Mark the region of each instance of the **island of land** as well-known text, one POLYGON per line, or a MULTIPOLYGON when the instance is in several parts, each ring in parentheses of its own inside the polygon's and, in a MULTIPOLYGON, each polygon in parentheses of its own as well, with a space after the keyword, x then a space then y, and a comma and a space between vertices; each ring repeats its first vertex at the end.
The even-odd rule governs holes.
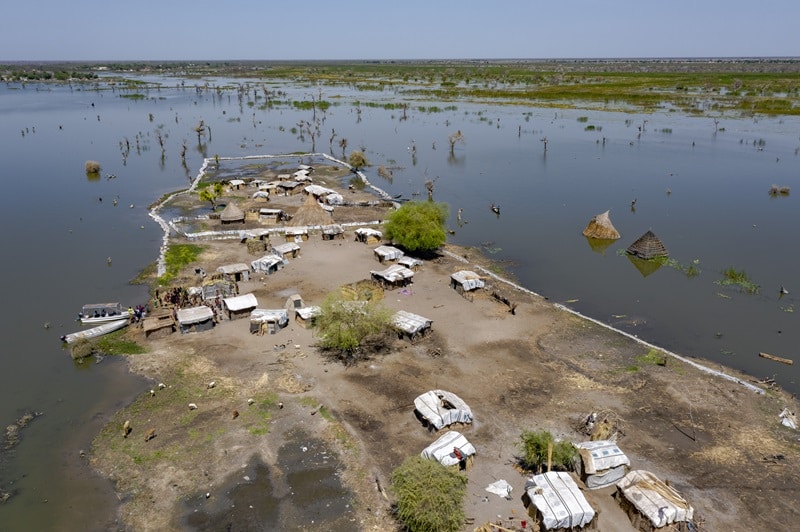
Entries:
MULTIPOLYGON (((147 348, 145 353, 128 355, 130 370, 152 381, 134 402, 116 413, 96 439, 89 455, 92 468, 113 481, 121 502, 117 526, 138 531, 196 529, 400 530, 392 512, 391 472, 410 456, 417 455, 437 437, 414 414, 414 398, 430 390, 448 390, 471 406, 475 422, 458 428, 478 450, 468 476, 464 531, 491 523, 510 530, 520 530, 527 515, 522 499, 527 477, 518 467, 520 433, 544 428, 563 441, 585 441, 587 416, 610 424, 633 469, 649 470, 678 490, 695 510, 695 524, 699 530, 787 530, 795 527, 800 471, 798 432, 782 425, 778 415, 786 408, 796 412, 796 398, 764 383, 754 392, 755 379, 709 362, 683 359, 571 312, 519 286, 477 250, 448 245, 422 260, 409 285, 394 288, 375 285, 370 272, 386 268, 376 260, 375 246, 355 239, 356 227, 378 228, 393 203, 353 184, 349 166, 314 160, 313 183, 337 192, 345 200, 330 213, 301 193, 271 191, 268 201, 255 202, 253 180, 274 181, 293 164, 312 161, 312 157, 286 156, 282 163, 251 164, 243 185, 234 186, 218 171, 221 162, 207 161, 202 178, 227 182, 218 204, 237 204, 245 221, 229 225, 194 190, 171 197, 155 211, 167 206, 183 213, 204 212, 206 216, 181 218, 183 225, 171 224, 166 249, 196 246, 196 259, 158 278, 152 268, 151 316, 174 314, 166 295, 172 288, 202 286, 222 265, 249 263, 265 253, 247 242, 261 241, 270 248, 286 242, 285 228, 302 217, 309 234, 297 237, 300 251, 274 274, 252 272, 235 282, 239 294, 254 294, 260 309, 283 309, 296 294, 308 305, 318 305, 332 292, 368 287, 387 309, 414 313, 432 320, 432 332, 416 342, 400 337, 387 349, 349 366, 323 355, 315 329, 290 317, 288 324, 273 334, 252 333, 249 319, 230 319, 221 311, 212 330, 145 337, 147 326, 133 325, 121 334, 147 348), (477 271, 486 286, 467 297, 452 287, 451 274, 463 270, 477 271), (513 487, 508 497, 497 497, 484 489, 501 478, 513 487), (259 221, 259 209, 280 210, 290 221, 259 221), (320 228, 328 222, 345 230, 335 238, 325 239, 320 228), (697 369, 697 362, 732 378, 697 369)), ((598 513, 598 530, 635 530, 613 495, 613 487, 584 491, 598 513)))

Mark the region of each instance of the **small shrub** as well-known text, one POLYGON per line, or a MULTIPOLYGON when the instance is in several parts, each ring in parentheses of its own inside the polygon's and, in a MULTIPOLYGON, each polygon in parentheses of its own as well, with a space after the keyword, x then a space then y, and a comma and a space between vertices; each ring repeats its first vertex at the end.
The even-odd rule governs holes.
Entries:
POLYGON ((413 456, 406 459, 403 464, 393 471, 391 477, 392 487, 397 499, 396 515, 409 531, 430 532, 453 532, 461 530, 465 517, 462 503, 466 492, 467 478, 455 468, 447 468, 434 461, 425 459, 419 456, 413 456))
POLYGON ((551 465, 551 470, 558 470, 569 471, 573 470, 577 454, 575 447, 569 441, 556 441, 550 432, 542 429, 535 431, 524 431, 520 436, 519 445, 523 453, 519 460, 520 466, 527 470, 541 473, 548 461, 549 448, 552 448, 551 465))

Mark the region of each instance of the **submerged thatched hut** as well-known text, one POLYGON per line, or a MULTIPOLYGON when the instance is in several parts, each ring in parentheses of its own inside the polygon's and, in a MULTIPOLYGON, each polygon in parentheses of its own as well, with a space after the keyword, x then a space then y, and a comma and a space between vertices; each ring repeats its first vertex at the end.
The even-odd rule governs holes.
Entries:
POLYGON ((583 231, 583 235, 590 238, 605 240, 615 240, 620 238, 620 234, 613 225, 610 219, 608 210, 603 213, 597 215, 591 220, 583 231))
POLYGON ((245 223, 245 215, 244 211, 232 202, 229 202, 221 213, 220 218, 222 224, 237 223, 245 223))
POLYGON ((644 260, 648 260, 656 258, 668 257, 669 253, 660 239, 649 229, 645 234, 628 247, 626 251, 629 254, 644 260))

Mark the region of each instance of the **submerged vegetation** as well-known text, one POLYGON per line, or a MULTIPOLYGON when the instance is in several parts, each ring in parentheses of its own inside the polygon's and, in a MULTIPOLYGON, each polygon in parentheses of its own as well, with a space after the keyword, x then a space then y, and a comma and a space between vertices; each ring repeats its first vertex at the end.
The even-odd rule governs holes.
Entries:
POLYGON ((715 281, 715 283, 721 286, 736 286, 743 292, 750 294, 757 294, 761 288, 752 281, 744 270, 737 270, 731 266, 721 272, 724 277, 715 281))

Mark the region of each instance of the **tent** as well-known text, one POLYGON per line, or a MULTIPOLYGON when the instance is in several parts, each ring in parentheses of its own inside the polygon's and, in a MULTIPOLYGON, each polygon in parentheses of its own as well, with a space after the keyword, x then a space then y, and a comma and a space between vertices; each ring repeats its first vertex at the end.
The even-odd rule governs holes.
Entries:
POLYGON ((604 440, 596 440, 574 444, 581 458, 581 478, 589 489, 601 488, 617 482, 625 475, 630 464, 628 457, 622 452, 614 441, 604 440))
POLYGON ((670 524, 677 525, 670 530, 678 530, 682 532, 689 530, 685 523, 693 521, 693 509, 683 497, 675 490, 663 482, 650 472, 641 470, 634 470, 625 475, 617 484, 617 497, 622 507, 627 513, 634 527, 640 530, 649 530, 658 529, 670 524), (653 528, 642 528, 648 524, 642 520, 648 520, 653 528))
POLYGON ((389 261, 395 261, 401 258, 405 254, 401 250, 392 246, 385 245, 381 245, 373 250, 376 258, 379 262, 383 263, 389 261))
POLYGON ((306 306, 308 307, 296 308, 295 311, 295 322, 299 324, 301 327, 306 328, 313 327, 316 321, 316 317, 321 313, 321 307, 317 306, 306 306))
POLYGON ((462 294, 484 287, 485 283, 479 275, 471 271, 466 270, 462 270, 451 274, 451 286, 462 294))
POLYGON ((661 257, 668 257, 669 253, 660 239, 650 230, 649 230, 626 249, 627 253, 644 260, 648 260, 661 257))
POLYGON ((251 266, 254 272, 257 272, 271 274, 283 268, 286 263, 285 259, 283 257, 273 254, 269 254, 251 262, 251 266))
POLYGON ((453 393, 442 390, 431 390, 414 399, 415 413, 420 420, 428 426, 437 430, 454 423, 472 423, 474 418, 470 408, 462 399, 453 393))
POLYGON ((582 234, 587 237, 604 240, 615 240, 620 238, 620 234, 613 225, 609 216, 609 211, 604 211, 606 212, 596 215, 588 224, 582 234))
POLYGON ((255 308, 250 314, 250 332, 261 335, 266 334, 275 334, 288 325, 288 314, 286 309, 261 309, 255 308))
POLYGON ((377 282, 382 286, 386 288, 391 288, 399 286, 405 286, 411 283, 414 275, 413 271, 398 264, 394 264, 381 271, 370 271, 371 278, 377 282))
POLYGON ((222 224, 238 223, 245 223, 245 214, 243 210, 237 206, 233 202, 229 202, 226 206, 220 215, 220 219, 222 224))
POLYGON ((408 336, 413 341, 418 340, 428 335, 432 330, 432 320, 419 315, 402 310, 394 314, 392 321, 395 326, 404 334, 408 336))
POLYGON ((233 264, 229 264, 218 267, 216 271, 222 274, 225 279, 236 282, 241 281, 248 281, 249 277, 250 269, 248 265, 244 263, 235 263, 233 264))
POLYGON ((250 293, 233 297, 223 298, 223 304, 226 312, 229 319, 234 319, 246 316, 258 306, 257 300, 254 294, 250 293))
POLYGON ((575 530, 587 526, 595 519, 596 513, 586 499, 569 473, 551 471, 534 476, 526 482, 525 493, 523 501, 531 518, 542 525, 545 530, 575 530))
POLYGON ((331 225, 327 225, 322 227, 322 240, 344 239, 344 229, 341 225, 333 224, 331 225))
POLYGON ((203 305, 196 307, 177 309, 176 313, 177 321, 179 325, 181 333, 194 332, 209 330, 214 327, 214 312, 210 307, 203 305))
POLYGON ((404 256, 397 260, 398 264, 407 268, 415 272, 419 270, 423 264, 423 261, 409 256, 404 256))
POLYGON ((297 257, 299 255, 300 247, 297 243, 293 242, 287 242, 272 247, 273 254, 277 255, 285 259, 297 257))
POLYGON ((374 244, 380 242, 382 238, 382 233, 377 230, 369 228, 359 228, 354 231, 355 236, 355 240, 361 242, 369 244, 374 244))
POLYGON ((460 433, 456 431, 447 431, 427 447, 421 453, 422 457, 430 460, 434 460, 445 466, 463 466, 463 469, 468 469, 468 464, 471 464, 476 451, 473 445, 460 433))

